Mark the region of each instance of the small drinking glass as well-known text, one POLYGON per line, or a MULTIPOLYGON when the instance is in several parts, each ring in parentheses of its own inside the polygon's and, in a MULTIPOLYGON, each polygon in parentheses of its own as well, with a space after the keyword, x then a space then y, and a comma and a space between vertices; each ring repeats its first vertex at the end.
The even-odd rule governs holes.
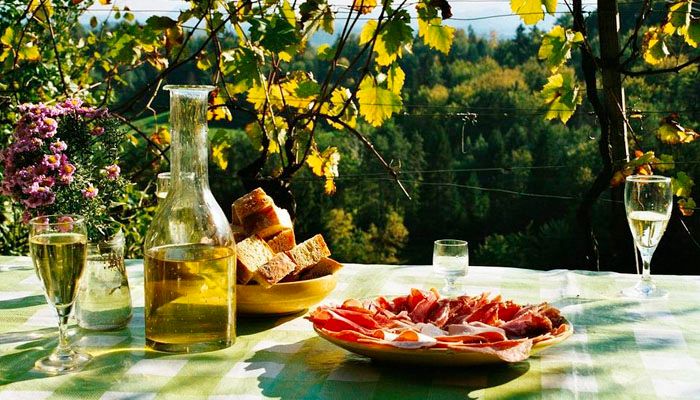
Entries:
POLYGON ((59 318, 59 337, 57 349, 49 356, 39 360, 34 364, 38 370, 52 374, 61 374, 79 370, 93 357, 89 355, 75 351, 68 342, 67 327, 68 319, 74 304, 79 283, 85 269, 87 254, 87 236, 85 223, 82 217, 75 215, 50 215, 35 218, 30 221, 30 232, 29 241, 31 257, 37 274, 43 284, 45 296, 49 304, 55 308, 59 318))
POLYGON ((446 285, 441 291, 443 295, 450 296, 455 296, 461 294, 459 289, 456 285, 457 278, 466 276, 469 264, 468 242, 462 240, 446 239, 442 239, 434 241, 433 260, 433 266, 436 272, 444 277, 446 285))
POLYGON ((666 290, 658 289, 651 278, 650 269, 650 262, 654 252, 664 233, 672 212, 673 200, 671 185, 671 179, 667 177, 654 175, 633 175, 626 178, 624 198, 628 222, 636 246, 642 259, 643 265, 641 280, 634 286, 623 290, 622 294, 627 297, 638 298, 642 299, 664 297, 668 294, 666 290))
POLYGON ((156 187, 156 197, 160 200, 166 199, 170 186, 170 180, 171 176, 170 172, 165 172, 157 174, 156 187))

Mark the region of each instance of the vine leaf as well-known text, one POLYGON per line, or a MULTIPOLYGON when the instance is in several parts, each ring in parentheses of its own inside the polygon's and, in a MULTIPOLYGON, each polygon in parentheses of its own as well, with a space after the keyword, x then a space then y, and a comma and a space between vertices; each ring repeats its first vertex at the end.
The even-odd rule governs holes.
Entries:
POLYGON ((361 13, 362 14, 367 14, 371 12, 377 5, 377 0, 353 0, 352 9, 361 13))
POLYGON ((538 59, 546 61, 546 65, 552 73, 556 72, 563 63, 570 59, 572 47, 576 44, 583 42, 584 38, 581 32, 577 32, 570 29, 566 29, 556 24, 544 37, 538 52, 538 59))
POLYGON ((225 106, 226 100, 218 93, 212 100, 208 109, 207 114, 207 120, 223 120, 232 121, 232 116, 230 110, 225 106))
POLYGON ((381 126, 383 122, 389 118, 395 113, 401 111, 402 102, 401 97, 397 94, 389 90, 378 87, 371 76, 367 76, 362 81, 357 92, 357 96, 360 108, 359 111, 366 121, 375 127, 381 126))
POLYGON ((582 101, 582 97, 579 85, 576 84, 573 73, 558 73, 549 77, 547 82, 542 89, 541 94, 547 107, 547 112, 544 117, 547 120, 558 118, 565 124, 573 114, 577 107, 582 101))
POLYGON ((656 157, 654 151, 649 151, 645 153, 639 150, 635 150, 635 158, 626 163, 622 168, 614 173, 610 183, 610 187, 616 187, 625 182, 625 178, 633 174, 646 175, 652 175, 653 173, 652 167, 664 162, 663 160, 656 157))
POLYGON ((662 26, 664 33, 671 35, 675 33, 681 36, 684 36, 690 23, 690 15, 692 0, 682 0, 668 5, 668 10, 669 10, 666 21, 662 26))
POLYGON ((325 185, 324 187, 326 194, 333 194, 336 190, 334 179, 339 175, 338 170, 338 166, 340 159, 340 153, 336 147, 330 147, 320 153, 317 148, 313 146, 309 155, 306 160, 306 164, 308 165, 314 175, 325 178, 325 185))
MULTIPOLYGON (((325 102, 322 106, 322 113, 334 117, 338 118, 352 128, 356 128, 358 110, 354 103, 350 102, 346 108, 345 105, 348 100, 351 96, 349 89, 343 88, 336 88, 332 94, 329 102, 325 102)), ((327 121, 334 129, 342 130, 346 128, 343 125, 329 119, 327 121)))
POLYGON ((264 60, 263 56, 251 49, 241 48, 223 51, 219 61, 219 66, 222 73, 230 78, 226 85, 228 92, 232 95, 242 93, 255 86, 260 86, 260 76, 258 68, 258 63, 264 60))
POLYGON ((520 16, 524 23, 531 25, 543 20, 545 15, 545 11, 552 16, 556 10, 557 0, 511 0, 510 2, 511 10, 516 14, 520 16))
POLYGON ((688 27, 685 37, 686 42, 692 47, 697 48, 700 41, 700 18, 691 17, 691 21, 688 27))
POLYGON ((683 197, 690 197, 692 190, 693 185, 694 187, 694 181, 686 173, 681 171, 677 173, 676 177, 672 177, 672 188, 674 196, 683 197))
POLYGON ((226 154, 226 151, 231 148, 231 144, 227 142, 222 142, 213 146, 212 147, 212 159, 215 164, 222 170, 226 170, 228 166, 228 158, 226 154))
POLYGON ((33 14, 33 17, 42 22, 46 22, 53 14, 53 6, 51 0, 30 0, 28 11, 33 14))
POLYGON ((678 121, 679 117, 677 114, 672 114, 662 119, 657 135, 662 142, 668 144, 690 143, 700 138, 700 134, 692 129, 683 127, 678 121))
POLYGON ((437 14, 437 9, 433 7, 421 3, 416 6, 418 13, 418 35, 424 40, 425 44, 446 54, 448 54, 454 38, 455 28, 448 26, 442 25, 442 19, 437 14))
POLYGON ((651 27, 644 35, 642 43, 642 52, 644 60, 651 65, 655 65, 659 63, 669 55, 670 53, 665 42, 665 36, 660 27, 651 27))
POLYGON ((692 196, 687 198, 683 198, 679 199, 677 203, 680 211, 683 216, 688 217, 694 215, 694 210, 697 206, 692 196))
POLYGON ((398 64, 393 64, 389 69, 386 80, 388 89, 395 94, 400 95, 402 89, 404 84, 405 78, 405 73, 398 64))

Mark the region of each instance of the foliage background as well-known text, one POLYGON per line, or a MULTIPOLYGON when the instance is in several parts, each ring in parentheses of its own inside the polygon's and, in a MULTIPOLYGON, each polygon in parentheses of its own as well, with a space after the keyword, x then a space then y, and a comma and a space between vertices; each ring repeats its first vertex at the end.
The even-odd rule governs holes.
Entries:
MULTIPOLYGON (((398 62, 407 77, 401 94, 405 112, 396 114, 379 128, 360 122, 358 127, 397 170, 413 199, 409 201, 365 147, 349 134, 324 125, 317 134, 318 148, 336 147, 342 153, 334 196, 324 194, 324 181, 303 168, 291 183, 298 205, 296 226, 299 239, 323 232, 337 258, 344 262, 429 264, 434 239, 452 237, 470 240, 473 264, 517 266, 531 268, 582 267, 575 250, 578 239, 574 214, 580 195, 590 186, 600 165, 596 148, 597 122, 585 105, 575 112, 567 125, 544 120, 540 92, 550 74, 547 66, 536 58, 544 32, 520 26, 511 38, 481 37, 470 31, 457 30, 448 54, 433 50, 418 38, 398 62)), ((16 64, 4 59, 0 76, 0 91, 13 93, 12 82, 29 82, 22 90, 22 101, 38 102, 62 96, 62 80, 93 104, 117 104, 133 96, 158 74, 160 58, 134 54, 128 37, 156 44, 156 33, 136 28, 127 10, 117 21, 96 29, 78 23, 79 9, 71 6, 71 1, 53 1, 55 34, 63 59, 55 63, 47 33, 34 39, 40 50, 40 58, 30 54, 16 64), (99 86, 108 76, 115 79, 112 91, 99 86)), ((145 138, 133 130, 130 141, 123 145, 120 164, 124 173, 136 183, 122 201, 121 218, 126 225, 129 256, 140 257, 141 241, 156 206, 153 181, 157 173, 168 169, 166 160, 154 149, 153 142, 167 150, 167 94, 158 92, 145 113, 131 116, 130 127, 149 134, 145 138)), ((673 148, 658 141, 656 134, 661 117, 670 111, 683 112, 684 123, 699 120, 698 67, 672 74, 630 78, 625 82, 630 110, 640 110, 631 121, 645 145, 667 151, 689 176, 700 176, 700 151, 697 144, 673 148)), ((234 110, 232 118, 210 122, 211 157, 210 178, 212 188, 223 209, 229 210, 231 202, 246 191, 234 173, 255 158, 257 151, 245 130, 249 117, 234 110)), ((685 219, 685 227, 675 215, 654 259, 654 273, 696 273, 700 248, 694 238, 700 230, 700 220, 697 215, 685 219)), ((633 272, 634 264, 610 264, 609 237, 627 234, 609 230, 610 203, 604 200, 597 202, 594 225, 600 237, 603 268, 633 272)), ((2 254, 25 253, 24 233, 16 222, 17 211, 5 198, 0 229, 2 254)), ((310 45, 290 63, 322 80, 330 64, 317 56, 317 50, 310 45)), ((212 78, 192 60, 167 75, 168 83, 207 82, 212 78)), ((0 6, 0 32, 6 32, 27 8, 26 2, 10 1, 0 6)), ((10 96, 2 95, 0 118, 0 142, 6 142, 15 118, 10 96)), ((362 50, 357 37, 347 43, 345 58, 350 58, 362 50)), ((205 40, 204 35, 194 35, 185 46, 196 50, 205 40)), ((631 15, 622 11, 623 35, 632 29, 631 15)), ((234 36, 221 34, 221 47, 234 46, 234 36)), ((574 52, 572 66, 563 69, 579 75, 574 52)), ((589 21, 588 31, 595 33, 594 13, 589 21)), ((558 23, 571 24, 564 16, 558 23)))

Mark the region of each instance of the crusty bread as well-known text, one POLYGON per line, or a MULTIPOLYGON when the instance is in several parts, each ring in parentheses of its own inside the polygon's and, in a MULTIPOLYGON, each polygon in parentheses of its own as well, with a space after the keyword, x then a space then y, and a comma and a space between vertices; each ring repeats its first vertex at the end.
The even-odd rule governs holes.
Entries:
POLYGON ((242 226, 234 224, 232 224, 231 227, 234 239, 236 243, 240 242, 246 239, 247 235, 242 226))
POLYGON ((290 273, 295 270, 296 265, 286 253, 277 253, 275 256, 262 266, 258 267, 253 277, 256 282, 265 287, 269 287, 275 284, 290 273))
POLYGON ((342 264, 330 258, 324 257, 314 266, 308 268, 303 272, 299 278, 299 280, 305 280, 318 278, 323 276, 330 275, 342 268, 342 264))
POLYGON ((237 256, 237 282, 240 284, 246 284, 253 278, 258 268, 271 260, 274 256, 273 251, 264 240, 257 236, 251 236, 236 244, 237 256))
POLYGON ((273 236, 287 229, 293 229, 291 218, 286 210, 273 206, 260 210, 241 219, 244 228, 248 234, 256 234, 264 239, 268 239, 273 236))
POLYGON ((317 264, 324 257, 329 257, 331 254, 323 238, 319 233, 313 237, 295 247, 287 252, 292 260, 296 263, 297 267, 295 269, 290 275, 289 279, 294 280, 302 274, 304 270, 317 264))
POLYGON ((268 240, 267 242, 274 252, 277 253, 286 251, 290 250, 296 246, 295 235, 293 229, 286 229, 274 236, 273 238, 268 240))
POLYGON ((262 188, 257 188, 234 201, 232 208, 232 221, 234 224, 241 225, 245 218, 252 214, 259 212, 274 205, 272 198, 267 195, 262 188))

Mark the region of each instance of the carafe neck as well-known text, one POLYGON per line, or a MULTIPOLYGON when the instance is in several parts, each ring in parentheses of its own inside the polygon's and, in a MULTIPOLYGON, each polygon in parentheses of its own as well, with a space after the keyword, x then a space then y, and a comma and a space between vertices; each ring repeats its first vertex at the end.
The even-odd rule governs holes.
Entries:
POLYGON ((208 86, 170 86, 170 111, 171 143, 171 190, 175 191, 188 190, 209 190, 208 177, 208 139, 207 114, 208 94, 212 88, 208 86))

